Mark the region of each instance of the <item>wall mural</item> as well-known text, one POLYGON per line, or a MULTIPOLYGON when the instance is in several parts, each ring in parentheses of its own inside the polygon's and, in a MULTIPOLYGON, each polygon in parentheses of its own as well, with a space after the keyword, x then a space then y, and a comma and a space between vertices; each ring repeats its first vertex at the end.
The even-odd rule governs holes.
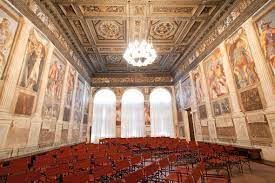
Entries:
POLYGON ((198 67, 192 71, 192 78, 194 85, 196 99, 198 104, 203 103, 205 100, 205 96, 203 92, 202 85, 202 78, 201 69, 198 67))
POLYGON ((187 80, 182 81, 181 86, 181 90, 182 102, 183 108, 187 108, 191 106, 191 98, 192 100, 191 93, 191 82, 190 78, 185 79, 187 80))
POLYGON ((48 40, 43 37, 39 32, 34 29, 32 29, 29 36, 28 43, 24 58, 24 64, 22 68, 20 77, 19 82, 20 90, 17 101, 15 109, 15 114, 30 115, 34 105, 34 97, 31 97, 36 95, 40 85, 41 76, 46 59, 47 52, 47 48, 48 40))
POLYGON ((179 81, 175 86, 175 90, 176 100, 176 106, 178 110, 182 108, 181 99, 181 94, 182 96, 181 92, 180 83, 179 81))
POLYGON ((273 76, 275 76, 275 39, 274 41, 275 33, 275 23, 274 16, 275 18, 275 13, 274 4, 270 9, 263 13, 256 19, 255 23, 257 30, 258 35, 263 52, 267 62, 271 69, 273 76))
POLYGON ((144 105, 144 109, 145 119, 145 125, 150 125, 151 124, 150 121, 150 102, 148 101, 146 101, 144 105))
POLYGON ((255 64, 251 54, 247 40, 246 34, 243 29, 238 30, 233 36, 226 41, 226 47, 228 54, 230 63, 232 67, 233 72, 236 85, 238 89, 242 89, 246 87, 254 84, 258 82, 259 80, 257 74, 255 70, 255 64))
POLYGON ((5 9, 3 8, 5 7, 0 6, 0 77, 2 77, 2 75, 8 62, 9 57, 11 52, 12 47, 15 41, 15 38, 19 28, 19 24, 18 17, 14 16, 12 13, 5 9))
POLYGON ((259 82, 258 76, 255 69, 255 64, 251 54, 247 40, 246 34, 243 29, 241 29, 225 42, 227 53, 228 51, 229 60, 232 70, 234 79, 238 90, 241 92, 240 97, 244 110, 252 110, 251 106, 252 102, 254 106, 253 108, 254 110, 258 109, 262 109, 262 104, 259 93, 258 88, 255 87, 259 82), (247 95, 253 94, 256 98, 252 98, 247 95), (242 92, 245 90, 250 90, 252 91, 242 92))
POLYGON ((74 108, 75 113, 74 114, 74 119, 77 123, 81 123, 82 118, 82 114, 84 98, 84 86, 85 88, 84 82, 81 81, 79 77, 78 79, 76 89, 75 103, 74 108))
POLYGON ((85 98, 84 107, 84 111, 83 124, 87 124, 88 122, 89 107, 90 92, 90 86, 87 85, 85 88, 85 98))
POLYGON ((220 49, 218 48, 216 48, 206 60, 204 66, 205 66, 205 70, 210 97, 211 99, 215 99, 224 95, 228 93, 228 89, 227 85, 226 78, 224 71, 223 63, 223 56, 220 49))
POLYGON ((69 71, 67 81, 67 91, 64 103, 64 108, 63 121, 68 121, 70 120, 71 110, 73 95, 75 79, 76 75, 76 71, 74 69, 70 68, 69 71))
POLYGON ((202 105, 198 107, 199 114, 199 118, 202 119, 206 119, 207 117, 207 113, 206 106, 204 105, 202 105))
POLYGON ((241 97, 243 103, 243 107, 245 111, 251 111, 256 110, 263 109, 263 107, 260 96, 259 92, 257 88, 253 88, 255 89, 247 90, 245 91, 240 93, 240 97, 241 97))
POLYGON ((63 86, 65 71, 65 65, 64 63, 57 54, 53 54, 51 61, 51 63, 48 76, 48 81, 45 93, 44 103, 43 105, 42 116, 45 118, 53 118, 58 119, 60 103, 61 101, 62 90, 63 86))
POLYGON ((228 98, 222 98, 224 99, 220 99, 213 102, 212 105, 214 115, 217 116, 231 113, 230 105, 229 100, 228 98))

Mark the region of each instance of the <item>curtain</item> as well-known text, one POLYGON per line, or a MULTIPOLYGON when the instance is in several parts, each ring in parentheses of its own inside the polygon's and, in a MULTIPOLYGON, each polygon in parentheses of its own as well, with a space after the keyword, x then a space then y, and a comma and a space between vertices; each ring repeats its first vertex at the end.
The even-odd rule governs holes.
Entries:
POLYGON ((145 134, 145 127, 144 106, 144 98, 142 93, 136 89, 129 89, 123 94, 122 99, 122 103, 121 124, 121 137, 143 137, 145 134))
POLYGON ((165 89, 161 88, 160 88, 153 90, 153 91, 150 95, 150 110, 151 130, 151 136, 154 137, 160 136, 175 137, 175 133, 174 129, 173 118, 172 106, 171 97, 170 93, 165 89))
POLYGON ((91 142, 98 143, 99 139, 104 138, 115 137, 116 135, 116 98, 114 93, 110 90, 106 89, 102 89, 96 93, 94 100, 93 113, 92 129, 91 138, 91 142))

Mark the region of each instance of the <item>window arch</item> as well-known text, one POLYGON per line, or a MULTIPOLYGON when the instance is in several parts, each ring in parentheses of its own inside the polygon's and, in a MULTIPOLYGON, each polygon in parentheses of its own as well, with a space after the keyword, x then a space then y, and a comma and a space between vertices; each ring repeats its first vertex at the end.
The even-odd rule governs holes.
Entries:
POLYGON ((175 135, 173 120, 172 104, 172 100, 170 92, 167 89, 163 88, 155 88, 150 95, 150 110, 151 130, 151 136, 163 136, 174 137, 175 135))
POLYGON ((114 92, 109 89, 101 89, 95 94, 93 104, 93 118, 92 125, 91 142, 98 142, 98 140, 102 138, 115 137, 116 131, 116 97, 114 93, 114 92))
POLYGON ((140 137, 144 136, 145 129, 144 108, 144 97, 142 93, 137 89, 132 88, 134 89, 129 89, 125 91, 122 97, 122 104, 121 125, 121 137, 140 137))

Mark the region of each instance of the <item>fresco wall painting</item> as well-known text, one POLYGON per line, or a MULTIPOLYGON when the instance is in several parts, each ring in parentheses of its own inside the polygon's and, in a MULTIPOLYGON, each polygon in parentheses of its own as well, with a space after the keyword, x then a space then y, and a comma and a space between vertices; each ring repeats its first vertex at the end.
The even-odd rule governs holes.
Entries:
POLYGON ((267 8, 262 12, 258 15, 254 17, 254 19, 255 23, 254 23, 257 34, 262 49, 263 55, 264 53, 265 58, 273 79, 273 83, 275 83, 275 38, 274 40, 275 34, 275 19, 274 21, 275 13, 275 3, 274 3, 268 8, 267 8))
POLYGON ((188 78, 181 82, 181 95, 182 103, 182 107, 185 109, 190 107, 192 102, 191 101, 191 81, 189 77, 188 78))
POLYGON ((69 71, 67 81, 67 92, 65 96, 64 107, 63 121, 67 121, 67 123, 70 119, 71 113, 72 102, 73 98, 74 86, 76 74, 76 71, 74 69, 70 68, 69 71))
POLYGON ((41 77, 45 63, 47 55, 47 51, 49 42, 43 35, 33 28, 30 33, 28 41, 27 48, 25 52, 24 60, 18 83, 18 91, 16 103, 14 111, 15 114, 24 115, 30 115, 33 113, 37 95, 40 85, 41 81, 41 77))
POLYGON ((43 105, 42 114, 43 118, 49 118, 49 119, 53 118, 57 120, 59 115, 59 111, 63 86, 64 79, 65 73, 65 62, 56 53, 52 55, 48 77, 48 81, 47 86, 45 92, 44 102, 43 105))
MULTIPOLYGON (((21 27, 21 18, 16 12, 9 9, 9 6, 6 6, 6 8, 0 4, 0 77, 2 81, 5 78, 5 76, 6 72, 9 61, 11 59, 13 50, 14 49, 17 38, 20 32, 21 27)), ((2 84, 2 82, 1 81, 1 86, 2 84)))
MULTIPOLYGON (((241 28, 235 33, 227 40, 225 41, 226 49, 228 54, 229 60, 233 74, 233 78, 238 92, 239 98, 243 111, 247 112, 258 111, 264 109, 265 105, 263 94, 261 89, 261 85, 256 70, 254 60, 251 54, 251 51, 248 44, 247 37, 245 31, 241 28)), ((266 135, 262 135, 260 131, 263 129, 270 131, 266 119, 262 122, 255 121, 251 121, 247 117, 249 136, 253 143, 259 144, 269 142, 271 137, 267 138, 266 139, 266 135), (257 136, 253 133, 258 131, 257 136)))

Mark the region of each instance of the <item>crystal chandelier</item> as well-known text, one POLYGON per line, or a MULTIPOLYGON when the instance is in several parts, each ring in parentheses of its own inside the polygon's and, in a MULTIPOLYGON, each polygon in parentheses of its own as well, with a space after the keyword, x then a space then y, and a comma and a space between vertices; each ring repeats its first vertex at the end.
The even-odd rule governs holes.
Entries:
POLYGON ((123 56, 124 59, 131 65, 139 67, 146 66, 153 63, 156 58, 157 57, 156 52, 152 45, 153 44, 148 43, 144 40, 141 42, 140 42, 136 40, 134 42, 130 42, 123 56))
MULTIPOLYGON (((135 42, 130 42, 128 43, 128 47, 124 53, 123 58, 131 65, 139 67, 146 66, 153 63, 155 60, 157 56, 156 52, 152 45, 152 43, 147 43, 146 39, 140 42, 137 40, 133 41, 135 42)), ((128 25, 130 26, 130 1, 128 1, 129 3, 129 23, 128 25)), ((150 2, 149 4, 149 10, 150 8, 150 2)), ((128 30, 130 31, 130 27, 129 28, 128 30)))

